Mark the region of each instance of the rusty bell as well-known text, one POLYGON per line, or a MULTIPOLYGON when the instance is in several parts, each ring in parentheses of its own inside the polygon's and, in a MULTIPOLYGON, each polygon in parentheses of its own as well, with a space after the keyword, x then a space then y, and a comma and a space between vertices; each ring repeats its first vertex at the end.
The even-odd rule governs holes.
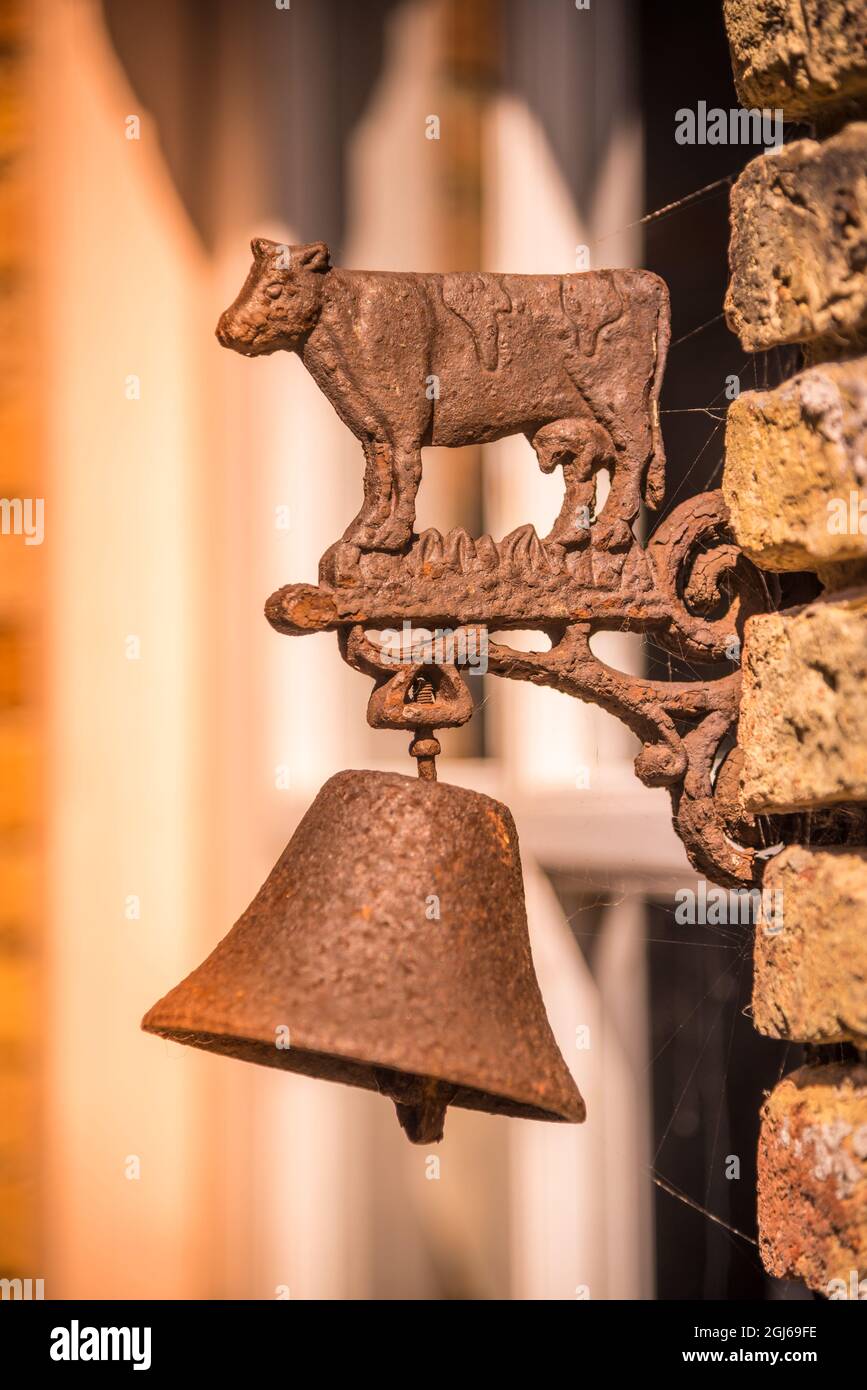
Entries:
POLYGON ((223 1055, 380 1092, 394 1101, 400 1124, 414 1144, 440 1140, 448 1105, 531 1119, 581 1122, 586 1109, 549 1027, 531 958, 516 828, 508 808, 485 795, 456 786, 374 771, 345 771, 326 782, 250 906, 205 961, 145 1014, 144 1030, 223 1055))

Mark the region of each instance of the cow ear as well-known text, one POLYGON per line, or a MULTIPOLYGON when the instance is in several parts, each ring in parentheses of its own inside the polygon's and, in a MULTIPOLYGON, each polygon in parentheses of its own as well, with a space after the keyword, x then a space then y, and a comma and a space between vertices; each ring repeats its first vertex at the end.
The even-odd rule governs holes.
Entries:
POLYGON ((294 258, 299 268, 319 272, 326 272, 330 267, 330 255, 327 245, 323 242, 315 242, 296 249, 294 258))
POLYGON ((256 260, 260 260, 265 259, 274 248, 274 243, 262 238, 253 238, 250 244, 251 252, 256 260))

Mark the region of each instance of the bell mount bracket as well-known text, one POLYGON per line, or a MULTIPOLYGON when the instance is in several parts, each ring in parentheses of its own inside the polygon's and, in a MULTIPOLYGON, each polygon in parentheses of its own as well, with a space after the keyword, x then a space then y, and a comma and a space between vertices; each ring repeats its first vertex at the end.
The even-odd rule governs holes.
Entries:
POLYGON ((739 754, 734 740, 741 686, 738 658, 745 619, 771 606, 766 582, 731 540, 721 492, 696 495, 673 509, 643 546, 630 528, 612 546, 609 532, 597 543, 594 520, 563 540, 562 527, 541 539, 532 526, 521 526, 497 544, 487 535, 475 541, 464 531, 415 533, 400 553, 366 550, 343 539, 322 556, 318 585, 290 584, 271 595, 265 613, 275 630, 288 636, 335 630, 344 661, 374 680, 367 718, 372 727, 412 730, 411 750, 422 777, 435 777, 436 730, 466 723, 474 707, 463 673, 484 655, 490 674, 547 686, 604 708, 622 720, 643 743, 634 768, 644 785, 669 789, 674 826, 696 871, 732 888, 751 887, 758 879, 766 833, 737 803, 739 754), (632 676, 607 665, 591 649, 592 638, 601 630, 646 633, 658 648, 687 663, 695 679, 666 681, 632 676), (550 651, 521 652, 488 637, 512 629, 538 629, 551 641, 550 651), (369 634, 386 634, 386 643, 369 634))

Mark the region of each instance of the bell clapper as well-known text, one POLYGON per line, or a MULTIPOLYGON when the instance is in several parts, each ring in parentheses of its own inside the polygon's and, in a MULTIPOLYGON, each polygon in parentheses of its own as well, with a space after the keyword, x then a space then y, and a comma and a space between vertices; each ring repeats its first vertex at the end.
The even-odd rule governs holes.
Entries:
POLYGON ((384 1068, 374 1068, 374 1075, 379 1091, 393 1101, 400 1125, 412 1143, 425 1144, 440 1142, 443 1137, 446 1109, 457 1093, 458 1086, 430 1077, 400 1073, 384 1068))

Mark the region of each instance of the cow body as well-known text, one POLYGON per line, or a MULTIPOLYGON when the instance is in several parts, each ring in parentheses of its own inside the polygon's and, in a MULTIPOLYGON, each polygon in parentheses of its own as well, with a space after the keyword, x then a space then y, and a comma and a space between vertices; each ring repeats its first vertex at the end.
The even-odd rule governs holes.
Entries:
POLYGON ((646 271, 615 270, 560 276, 356 272, 328 266, 327 249, 320 243, 298 249, 257 241, 251 274, 235 305, 222 317, 218 334, 223 343, 250 356, 283 348, 294 349, 344 422, 361 441, 366 455, 365 504, 346 536, 364 546, 400 549, 410 539, 423 446, 478 444, 521 432, 528 436, 544 469, 564 464, 571 504, 585 495, 598 467, 610 469, 613 487, 606 508, 608 537, 615 545, 638 511, 643 481, 652 506, 661 501, 664 455, 658 417, 658 400, 669 334, 668 295, 663 281, 646 271))

